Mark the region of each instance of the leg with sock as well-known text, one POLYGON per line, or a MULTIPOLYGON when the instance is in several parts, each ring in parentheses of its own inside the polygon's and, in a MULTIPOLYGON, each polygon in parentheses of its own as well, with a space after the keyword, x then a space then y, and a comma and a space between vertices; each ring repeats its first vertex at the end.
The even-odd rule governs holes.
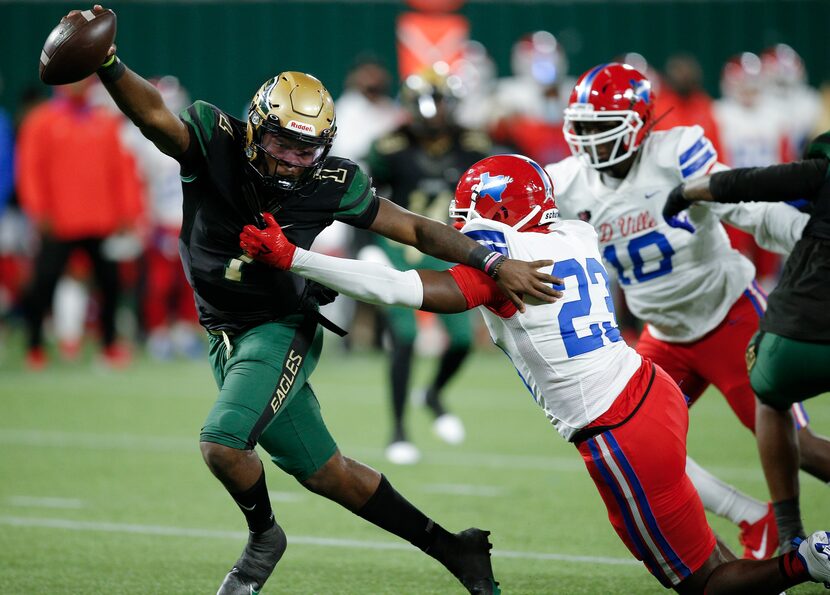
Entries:
POLYGON ((706 509, 722 517, 727 518, 741 529, 739 538, 744 548, 743 557, 750 559, 767 559, 775 553, 778 543, 778 533, 771 505, 744 494, 736 488, 722 481, 704 469, 687 455, 686 464, 686 473, 690 478, 706 509))

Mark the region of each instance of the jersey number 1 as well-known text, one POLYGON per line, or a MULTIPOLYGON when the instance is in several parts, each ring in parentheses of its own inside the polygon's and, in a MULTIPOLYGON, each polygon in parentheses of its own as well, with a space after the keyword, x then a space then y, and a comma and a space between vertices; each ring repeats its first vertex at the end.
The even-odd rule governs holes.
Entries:
MULTIPOLYGON (((621 340, 620 332, 616 325, 613 301, 609 289, 607 272, 600 262, 593 258, 586 259, 587 270, 577 260, 572 259, 556 262, 552 271, 553 276, 563 279, 572 276, 576 278, 580 299, 562 304, 558 319, 561 334, 568 356, 573 357, 596 350, 603 346, 603 333, 609 341, 614 342, 621 340), (593 323, 589 326, 590 334, 582 337, 578 336, 574 324, 574 319, 590 315, 592 307, 589 285, 598 285, 602 280, 606 291, 605 310, 609 319, 601 324, 593 323)), ((564 290, 564 286, 553 286, 558 290, 564 290)))

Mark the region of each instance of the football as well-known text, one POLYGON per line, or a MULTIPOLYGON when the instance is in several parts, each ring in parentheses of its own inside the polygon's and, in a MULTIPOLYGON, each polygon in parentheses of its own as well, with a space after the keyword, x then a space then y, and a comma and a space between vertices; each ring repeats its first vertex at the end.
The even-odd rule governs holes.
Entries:
POLYGON ((94 73, 105 59, 108 51, 114 41, 116 32, 116 15, 112 10, 106 9, 74 11, 62 19, 51 32, 44 43, 40 58, 39 73, 41 81, 50 85, 61 85, 79 81, 94 73))

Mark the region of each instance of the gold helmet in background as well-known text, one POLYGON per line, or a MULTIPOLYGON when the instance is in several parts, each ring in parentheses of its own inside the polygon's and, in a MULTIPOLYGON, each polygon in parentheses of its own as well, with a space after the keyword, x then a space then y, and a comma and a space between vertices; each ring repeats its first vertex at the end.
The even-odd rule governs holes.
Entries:
POLYGON ((245 156, 263 184, 269 189, 285 191, 295 190, 310 182, 321 169, 330 149, 336 133, 334 103, 330 94, 320 81, 311 75, 291 71, 281 73, 265 82, 253 97, 248 113, 245 148, 245 156), (300 174, 292 175, 277 173, 279 164, 302 170, 300 174))
POLYGON ((400 97, 401 104, 410 114, 412 127, 419 133, 430 135, 444 131, 447 126, 455 123, 455 114, 461 92, 462 81, 458 76, 450 73, 449 67, 446 63, 438 62, 433 65, 407 77, 401 86, 400 97))

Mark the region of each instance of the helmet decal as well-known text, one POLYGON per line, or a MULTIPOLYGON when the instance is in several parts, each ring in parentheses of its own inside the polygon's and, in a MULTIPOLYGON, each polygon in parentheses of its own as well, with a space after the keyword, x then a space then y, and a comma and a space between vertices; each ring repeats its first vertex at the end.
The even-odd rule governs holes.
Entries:
POLYGON ((479 185, 476 187, 479 197, 489 196, 495 202, 501 202, 501 196, 507 186, 513 180, 508 176, 502 175, 490 176, 489 172, 484 172, 481 176, 479 185))

